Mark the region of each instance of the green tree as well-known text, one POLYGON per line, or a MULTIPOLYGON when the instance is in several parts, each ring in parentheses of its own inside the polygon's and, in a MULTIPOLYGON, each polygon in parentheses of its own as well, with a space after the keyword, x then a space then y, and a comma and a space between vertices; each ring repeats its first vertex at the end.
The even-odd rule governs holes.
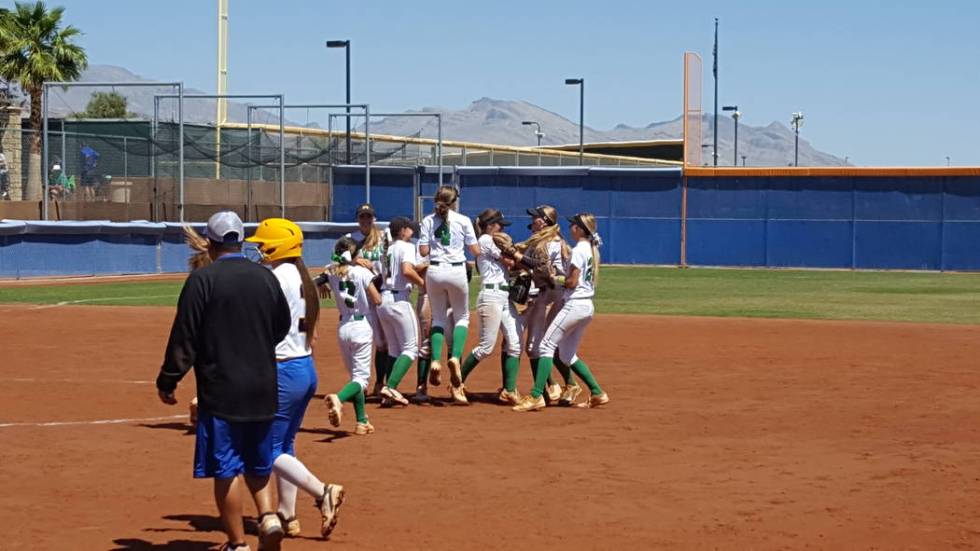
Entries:
POLYGON ((35 130, 31 143, 31 174, 24 194, 27 201, 40 199, 40 165, 42 106, 42 84, 47 81, 71 81, 78 78, 87 65, 87 57, 83 49, 74 41, 82 32, 70 25, 62 27, 63 7, 48 8, 42 0, 34 3, 15 2, 14 9, 0 12, 0 78, 18 82, 23 90, 30 96, 30 115, 31 127, 35 130))
POLYGON ((127 111, 127 98, 116 92, 95 92, 83 112, 77 114, 77 118, 94 118, 98 119, 115 118, 124 118, 135 116, 127 111))

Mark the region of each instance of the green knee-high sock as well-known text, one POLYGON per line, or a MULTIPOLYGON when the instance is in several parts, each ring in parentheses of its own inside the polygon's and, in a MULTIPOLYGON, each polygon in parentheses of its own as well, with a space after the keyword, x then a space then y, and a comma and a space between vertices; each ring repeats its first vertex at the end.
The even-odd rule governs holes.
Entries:
POLYGON ((535 378, 535 384, 533 389, 531 392, 531 396, 538 399, 544 392, 545 386, 547 383, 548 376, 552 370, 553 364, 553 358, 540 358, 539 360, 538 371, 535 378))
POLYGON ((426 358, 419 358, 417 366, 417 386, 423 386, 427 384, 427 380, 430 362, 430 359, 426 358))
POLYGON ((351 401, 357 394, 362 392, 362 388, 358 383, 351 381, 344 386, 337 394, 338 398, 341 402, 346 402, 351 401))
POLYGON ((520 361, 519 357, 505 356, 504 365, 504 387, 508 392, 516 392, 517 381, 520 361))
POLYGON ((368 423, 368 417, 366 413, 365 402, 365 396, 363 390, 358 386, 358 391, 354 398, 353 402, 357 423, 368 423))
POLYGON ((503 351, 500 356, 501 378, 503 388, 507 389, 507 370, 508 360, 509 356, 503 351))
POLYGON ((433 361, 440 361, 445 339, 444 328, 433 326, 431 332, 431 354, 430 356, 433 361))
POLYGON ((463 362, 461 369, 461 373, 463 381, 465 381, 469 375, 478 364, 480 360, 475 357, 473 353, 470 353, 463 362))
POLYGON ((396 359, 392 358, 393 362, 392 370, 388 380, 388 387, 396 389, 411 366, 413 360, 410 356, 403 354, 396 359))
POLYGON ((352 381, 346 384, 337 394, 338 398, 343 402, 351 401, 354 405, 355 413, 358 422, 367 422, 367 417, 365 411, 365 399, 363 390, 360 384, 352 381))
POLYGON ((540 358, 529 358, 531 373, 532 377, 532 381, 536 380, 537 375, 539 367, 540 358))
POLYGON ((468 333, 468 326, 456 326, 453 331, 453 339, 451 357, 458 359, 462 357, 468 333))
MULTIPOLYGON (((561 375, 566 386, 570 386, 575 384, 570 368, 556 356, 554 359, 554 363, 556 368, 561 375)), ((549 380, 549 385, 553 382, 549 380)))
POLYGON ((586 383, 593 395, 599 395, 603 392, 586 363, 580 359, 570 366, 571 370, 575 372, 576 375, 586 383))
POLYGON ((387 379, 389 366, 388 361, 388 356, 386 351, 376 351, 374 356, 375 372, 376 382, 384 383, 387 379))

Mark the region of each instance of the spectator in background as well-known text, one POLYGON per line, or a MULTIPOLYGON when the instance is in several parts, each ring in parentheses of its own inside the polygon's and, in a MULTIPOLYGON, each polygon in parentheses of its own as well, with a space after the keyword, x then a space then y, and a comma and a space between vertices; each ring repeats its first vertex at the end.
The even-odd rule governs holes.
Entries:
POLYGON ((81 168, 81 181, 82 195, 84 200, 91 200, 95 198, 95 191, 97 184, 97 168, 100 157, 99 153, 87 144, 83 143, 80 148, 81 168))
POLYGON ((9 192, 9 172, 5 155, 1 150, 0 153, 0 200, 11 200, 9 192))
POLYGON ((169 405, 177 404, 174 392, 180 379, 193 367, 195 372, 199 407, 196 434, 194 478, 214 478, 214 496, 228 540, 225 550, 247 549, 242 517, 241 474, 258 510, 259 549, 277 550, 284 533, 274 506, 274 495, 269 479, 273 466, 273 424, 278 404, 276 346, 289 332, 292 320, 289 305, 276 277, 271 271, 247 259, 241 252, 244 230, 241 220, 234 212, 224 211, 212 215, 207 224, 208 255, 215 262, 190 273, 181 292, 163 363, 156 381, 160 400, 169 405))

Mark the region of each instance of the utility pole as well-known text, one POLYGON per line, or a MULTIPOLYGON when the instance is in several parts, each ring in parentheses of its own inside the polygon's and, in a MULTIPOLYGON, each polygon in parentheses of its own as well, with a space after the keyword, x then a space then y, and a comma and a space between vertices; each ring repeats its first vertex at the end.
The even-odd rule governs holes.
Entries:
POLYGON ((714 43, 713 54, 714 99, 713 128, 713 165, 718 166, 718 74, 719 70, 718 51, 718 33, 719 19, 715 17, 714 43))

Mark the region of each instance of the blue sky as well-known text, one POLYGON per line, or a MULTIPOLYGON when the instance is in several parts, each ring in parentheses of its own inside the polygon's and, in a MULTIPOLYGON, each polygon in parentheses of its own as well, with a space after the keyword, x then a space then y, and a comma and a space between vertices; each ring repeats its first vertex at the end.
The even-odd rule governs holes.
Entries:
MULTIPOLYGON (((620 123, 638 126, 679 116, 682 106, 682 55, 685 50, 699 51, 704 59, 704 109, 712 110, 711 53, 714 16, 721 18, 720 104, 738 103, 746 124, 788 123, 791 111, 803 110, 807 120, 802 132, 816 147, 863 165, 943 165, 948 154, 954 165, 979 165, 980 44, 980 3, 958 0, 923 2, 864 0, 702 2, 620 1, 428 1, 230 0, 229 91, 245 93, 286 93, 289 103, 342 101, 344 92, 342 50, 325 50, 325 39, 352 39, 353 101, 370 103, 374 111, 403 110, 428 106, 458 109, 481 97, 526 100, 575 120, 578 107, 576 89, 562 85, 564 77, 586 78, 586 124, 604 130, 620 123)), ((213 92, 215 85, 216 0, 59 0, 51 3, 66 6, 66 20, 82 29, 91 63, 119 65, 151 79, 184 81, 188 86, 213 92)))

